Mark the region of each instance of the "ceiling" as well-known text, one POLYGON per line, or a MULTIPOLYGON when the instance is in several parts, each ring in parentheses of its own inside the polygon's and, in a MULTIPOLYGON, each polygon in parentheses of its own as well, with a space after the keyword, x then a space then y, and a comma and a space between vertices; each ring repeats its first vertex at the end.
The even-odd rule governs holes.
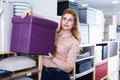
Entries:
MULTIPOLYGON (((84 4, 88 4, 88 7, 90 7, 102 10, 105 14, 115 14, 120 15, 120 2, 117 4, 112 4, 112 1, 116 1, 114 0, 75 0, 76 2, 80 4, 80 5, 84 3, 84 4)), ((120 1, 120 0, 116 0, 119 1, 120 1)))

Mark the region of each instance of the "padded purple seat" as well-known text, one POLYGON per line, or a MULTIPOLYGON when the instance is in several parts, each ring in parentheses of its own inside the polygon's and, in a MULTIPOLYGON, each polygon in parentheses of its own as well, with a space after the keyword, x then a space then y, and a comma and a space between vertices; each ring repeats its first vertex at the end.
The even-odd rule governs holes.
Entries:
POLYGON ((19 52, 29 54, 45 55, 49 54, 47 53, 49 52, 53 53, 54 49, 55 34, 57 26, 58 26, 58 23, 50 20, 38 17, 32 16, 28 16, 25 18, 23 19, 19 17, 21 16, 15 16, 12 18, 13 28, 12 32, 11 45, 10 50, 15 52, 19 52))

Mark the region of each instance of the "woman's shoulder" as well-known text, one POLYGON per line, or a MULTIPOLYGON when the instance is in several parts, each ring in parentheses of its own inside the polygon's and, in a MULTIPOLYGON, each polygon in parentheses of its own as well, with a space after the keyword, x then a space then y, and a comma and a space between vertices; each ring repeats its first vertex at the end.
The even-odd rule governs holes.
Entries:
POLYGON ((79 41, 73 36, 72 35, 72 40, 73 44, 79 45, 80 43, 80 41, 79 41))

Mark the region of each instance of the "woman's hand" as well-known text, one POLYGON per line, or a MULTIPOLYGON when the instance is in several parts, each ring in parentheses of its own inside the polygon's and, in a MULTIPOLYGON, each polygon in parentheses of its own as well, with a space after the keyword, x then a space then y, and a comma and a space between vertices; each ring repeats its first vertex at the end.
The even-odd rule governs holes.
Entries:
POLYGON ((54 56, 50 53, 48 53, 48 56, 44 56, 50 59, 54 58, 54 56))
POLYGON ((31 9, 28 9, 24 12, 23 13, 21 16, 21 18, 26 18, 24 17, 29 16, 33 14, 33 13, 31 9))

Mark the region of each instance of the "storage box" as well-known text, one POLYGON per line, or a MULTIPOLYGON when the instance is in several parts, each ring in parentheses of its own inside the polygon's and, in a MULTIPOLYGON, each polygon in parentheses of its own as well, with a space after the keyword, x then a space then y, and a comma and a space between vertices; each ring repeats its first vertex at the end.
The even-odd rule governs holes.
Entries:
POLYGON ((107 52, 108 54, 107 49, 108 49, 107 45, 103 45, 102 48, 102 60, 107 59, 108 55, 107 52))
POLYGON ((104 25, 104 13, 100 10, 94 8, 88 7, 86 8, 79 8, 78 11, 80 22, 83 23, 93 24, 104 25))
POLYGON ((95 24, 89 24, 89 43, 95 43, 102 42, 104 38, 104 26, 95 24))
POLYGON ((78 3, 69 1, 59 1, 58 4, 58 8, 57 15, 62 15, 63 11, 68 8, 70 8, 74 10, 78 13, 78 3))
POLYGON ((80 8, 78 9, 79 19, 81 23, 95 24, 96 24, 96 9, 88 7, 89 8, 80 8))
POLYGON ((89 25, 85 23, 80 23, 80 27, 79 30, 81 34, 82 39, 81 43, 89 43, 89 25))
POLYGON ((113 42, 109 43, 109 48, 108 46, 109 52, 109 57, 116 56, 118 53, 118 43, 116 42, 113 42))
POLYGON ((24 11, 31 8, 31 4, 27 2, 23 1, 11 1, 13 2, 9 2, 15 7, 13 7, 14 11, 14 16, 18 16, 22 15, 24 11))
POLYGON ((49 52, 53 53, 54 49, 54 45, 55 35, 56 29, 58 25, 59 24, 55 22, 50 20, 38 17, 32 16, 27 16, 27 17, 23 19, 18 16, 16 16, 12 18, 13 27, 12 34, 11 45, 10 50, 15 52, 19 52, 23 53, 32 54, 47 55, 49 52))
POLYGON ((80 56, 76 57, 79 59, 89 57, 91 56, 90 52, 86 52, 84 53, 78 55, 80 56))
POLYGON ((120 40, 120 36, 119 38, 120 34, 120 26, 118 24, 116 32, 116 38, 119 42, 120 40))
POLYGON ((107 70, 108 64, 107 60, 106 62, 100 64, 95 67, 95 71, 96 75, 95 76, 95 80, 100 80, 104 77, 106 76, 108 71, 107 72, 108 68, 107 70))
POLYGON ((76 68, 77 67, 76 69, 79 69, 75 72, 80 73, 81 73, 90 69, 91 69, 93 64, 91 63, 94 62, 90 59, 86 59, 88 60, 85 60, 77 62, 76 68))
POLYGON ((115 41, 117 39, 116 35, 117 37, 116 29, 117 31, 117 26, 106 24, 105 23, 105 27, 103 28, 105 28, 104 35, 104 40, 107 41, 115 41))

